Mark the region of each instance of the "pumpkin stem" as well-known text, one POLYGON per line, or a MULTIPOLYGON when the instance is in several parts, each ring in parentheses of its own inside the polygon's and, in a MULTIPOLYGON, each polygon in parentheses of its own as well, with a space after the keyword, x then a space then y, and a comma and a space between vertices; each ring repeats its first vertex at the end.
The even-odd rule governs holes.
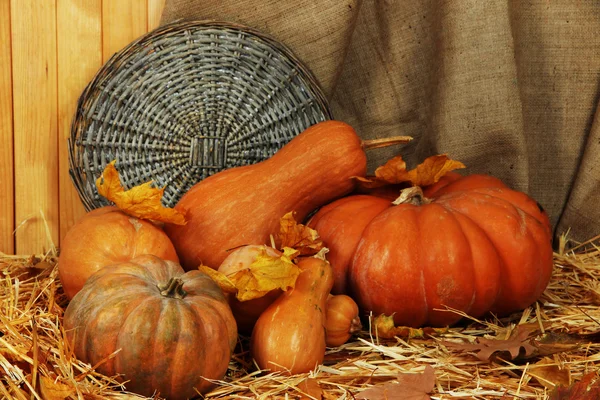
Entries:
POLYGON ((427 204, 432 201, 424 196, 422 189, 418 186, 414 186, 401 190, 400 195, 397 199, 392 202, 393 205, 408 204, 416 205, 418 206, 423 204, 427 204))
POLYGON ((164 284, 158 284, 157 286, 160 291, 160 294, 164 296, 178 299, 182 299, 188 294, 183 288, 183 281, 178 278, 170 278, 168 282, 164 284))
POLYGON ((357 316, 352 319, 351 324, 349 331, 350 334, 352 334, 361 330, 362 328, 362 324, 359 317, 357 316))
POLYGON ((394 136, 394 137, 365 140, 362 141, 362 145, 363 149, 372 149, 391 146, 391 145, 408 143, 414 139, 410 136, 394 136))

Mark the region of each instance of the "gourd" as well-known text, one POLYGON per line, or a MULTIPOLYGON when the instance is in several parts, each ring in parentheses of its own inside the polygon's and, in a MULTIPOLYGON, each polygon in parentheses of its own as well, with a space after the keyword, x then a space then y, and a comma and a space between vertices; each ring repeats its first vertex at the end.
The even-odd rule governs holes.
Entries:
POLYGON ((424 191, 417 187, 406 189, 394 203, 383 204, 384 198, 366 195, 350 196, 332 203, 315 214, 308 225, 317 230, 330 251, 330 260, 339 280, 337 287, 350 293, 364 312, 393 315, 395 324, 415 327, 424 325, 443 326, 457 322, 462 317, 456 312, 444 311, 446 307, 477 317, 492 312, 500 316, 528 307, 539 297, 549 282, 553 266, 550 223, 547 215, 539 204, 522 192, 511 190, 495 177, 481 175, 460 176, 453 174, 424 191))
POLYGON ((359 308, 355 301, 350 297, 346 295, 330 295, 327 302, 326 323, 326 344, 330 347, 337 347, 347 342, 354 333, 359 331, 362 327, 359 315, 359 308))
MULTIPOLYGON (((242 333, 246 335, 250 335, 255 324, 262 312, 280 296, 283 291, 278 289, 268 293, 263 297, 241 302, 232 294, 227 294, 228 301, 237 324, 238 332, 242 333)), ((232 274, 238 271, 249 267, 256 259, 261 252, 265 251, 267 255, 277 257, 281 256, 281 252, 269 246, 263 245, 247 245, 234 250, 230 253, 219 267, 218 271, 226 275, 232 274)))
POLYGON ((298 265, 301 271, 296 281, 294 288, 285 292, 263 312, 257 321, 251 336, 250 351, 259 368, 296 374, 310 371, 323 362, 326 348, 325 321, 326 304, 333 282, 333 277, 330 264, 325 260, 313 257, 299 260, 298 265))
POLYGON ((74 353, 81 361, 94 365, 98 364, 97 371, 108 376, 122 374, 126 389, 149 397, 156 391, 163 397, 171 399, 185 399, 208 391, 212 386, 208 379, 222 379, 227 369, 231 354, 237 340, 236 325, 228 305, 219 287, 206 275, 198 271, 185 272, 178 264, 149 255, 143 255, 126 262, 105 267, 90 277, 82 289, 69 304, 64 314, 64 325, 68 340, 73 344, 74 353), (114 357, 108 357, 119 349, 114 357))
MULTIPOLYGON (((291 211, 295 211, 297 220, 302 220, 316 208, 351 192, 354 187, 353 176, 363 176, 366 171, 365 143, 361 141, 352 127, 340 121, 324 121, 308 128, 293 139, 267 160, 251 165, 232 168, 219 172, 197 183, 179 201, 174 208, 186 214, 189 222, 185 225, 166 224, 165 229, 176 248, 184 268, 193 269, 202 263, 216 270, 227 255, 227 250, 243 245, 269 243, 269 237, 278 231, 280 217, 291 211)), ((383 145, 379 143, 369 147, 377 147, 383 145)))
POLYGON ((84 215, 67 233, 61 243, 60 253, 58 265, 59 277, 66 295, 70 300, 82 288, 86 280, 95 272, 107 265, 128 261, 138 255, 145 254, 151 254, 167 260, 178 262, 178 258, 174 247, 170 240, 163 230, 150 222, 129 216, 114 206, 106 206, 92 211, 84 215))

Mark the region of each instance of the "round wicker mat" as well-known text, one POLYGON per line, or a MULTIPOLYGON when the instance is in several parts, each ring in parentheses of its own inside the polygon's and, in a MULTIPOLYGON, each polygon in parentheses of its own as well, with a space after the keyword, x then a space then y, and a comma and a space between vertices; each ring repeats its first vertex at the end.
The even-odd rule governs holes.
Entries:
POLYGON ((256 31, 242 26, 217 22, 185 21, 164 26, 141 37, 113 56, 99 71, 80 96, 69 139, 70 175, 87 210, 108 204, 97 192, 95 182, 106 165, 114 159, 125 189, 153 179, 156 186, 165 188, 163 204, 171 207, 195 183, 222 169, 255 163, 268 158, 296 135, 312 124, 332 118, 326 100, 313 76, 284 45, 256 31))

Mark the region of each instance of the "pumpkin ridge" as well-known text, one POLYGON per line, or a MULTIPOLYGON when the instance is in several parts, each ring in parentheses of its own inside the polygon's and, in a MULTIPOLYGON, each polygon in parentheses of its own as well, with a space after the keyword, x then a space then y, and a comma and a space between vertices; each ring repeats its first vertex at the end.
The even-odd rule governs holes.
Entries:
MULTIPOLYGON (((524 270, 522 265, 517 272, 522 275, 525 280, 527 276, 534 275, 535 287, 520 288, 521 298, 527 293, 538 293, 541 286, 545 287, 547 283, 545 279, 537 279, 536 275, 541 268, 537 261, 540 255, 538 247, 539 243, 533 236, 527 223, 526 222, 523 230, 523 216, 530 221, 535 221, 540 229, 544 229, 536 218, 525 212, 519 214, 519 207, 504 199, 482 193, 474 192, 479 196, 488 196, 493 197, 501 203, 506 203, 509 207, 504 207, 497 203, 486 201, 486 208, 492 207, 506 213, 506 212, 515 220, 518 225, 518 233, 522 235, 518 239, 522 246, 527 245, 535 252, 535 256, 529 255, 526 260, 530 268, 535 268, 535 271, 531 270, 524 270), (510 212, 506 211, 510 208, 510 212)), ((497 312, 506 308, 506 303, 510 302, 509 310, 525 308, 531 304, 520 306, 526 303, 522 300, 516 303, 518 299, 512 298, 504 299, 502 295, 507 288, 512 290, 515 284, 514 277, 517 273, 515 270, 516 266, 510 263, 509 259, 515 257, 515 254, 506 254, 501 249, 503 248, 502 243, 496 235, 489 235, 488 230, 492 228, 486 224, 481 224, 476 221, 476 224, 484 230, 497 250, 502 270, 501 279, 502 283, 500 289, 497 300, 491 307, 491 312, 497 312), (508 277, 513 277, 513 280, 509 280, 508 277), (504 300, 499 304, 498 300, 504 300)), ((480 200, 474 198, 473 193, 468 196, 464 196, 461 202, 467 201, 472 202, 480 200)), ((456 210, 454 206, 451 207, 456 210)))
MULTIPOLYGON (((437 202, 435 203, 440 205, 447 209, 450 213, 458 222, 465 237, 464 226, 461 220, 455 216, 458 215, 469 221, 477 230, 479 235, 483 235, 489 243, 494 251, 498 260, 501 271, 499 275, 506 273, 508 268, 503 257, 501 257, 496 247, 494 242, 485 229, 482 228, 478 222, 471 218, 471 216, 451 206, 453 205, 443 202, 437 202)), ((493 302, 490 303, 488 308, 493 307, 502 296, 502 285, 498 285, 498 289, 495 294, 493 302)), ((470 240, 467 238, 467 242, 469 246, 472 259, 474 275, 476 275, 476 264, 474 250, 473 246, 470 240)), ((472 310, 476 298, 477 292, 475 288, 473 302, 470 306, 468 311, 465 311, 465 314, 469 315, 469 311, 472 310)), ((474 317, 478 317, 481 315, 471 315, 474 317)))

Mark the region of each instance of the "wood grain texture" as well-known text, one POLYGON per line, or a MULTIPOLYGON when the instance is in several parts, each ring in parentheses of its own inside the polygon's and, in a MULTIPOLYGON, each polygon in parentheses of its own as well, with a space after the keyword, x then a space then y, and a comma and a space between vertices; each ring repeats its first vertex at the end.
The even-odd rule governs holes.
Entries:
POLYGON ((67 141, 70 135, 71 124, 76 108, 77 101, 85 87, 102 65, 102 0, 59 0, 57 4, 57 48, 58 70, 58 128, 59 180, 60 238, 64 237, 73 224, 85 214, 85 210, 69 175, 69 157, 67 141))
POLYGON ((59 233, 57 119, 56 24, 56 0, 12 0, 11 5, 11 33, 12 49, 15 183, 16 249, 17 254, 39 253, 58 243, 59 233))
POLYGON ((160 25, 160 21, 162 13, 166 0, 148 0, 148 32, 156 28, 160 25))
POLYGON ((112 55, 140 36, 147 32, 148 24, 148 5, 147 0, 130 0, 126 1, 118 0, 103 0, 102 5, 103 52, 103 61, 107 61, 112 55))
POLYGON ((0 1, 0 145, 0 251, 11 255, 14 251, 14 239, 13 235, 14 225, 14 188, 13 143, 12 86, 11 49, 10 31, 11 27, 10 18, 10 3, 6 1, 0 1))

